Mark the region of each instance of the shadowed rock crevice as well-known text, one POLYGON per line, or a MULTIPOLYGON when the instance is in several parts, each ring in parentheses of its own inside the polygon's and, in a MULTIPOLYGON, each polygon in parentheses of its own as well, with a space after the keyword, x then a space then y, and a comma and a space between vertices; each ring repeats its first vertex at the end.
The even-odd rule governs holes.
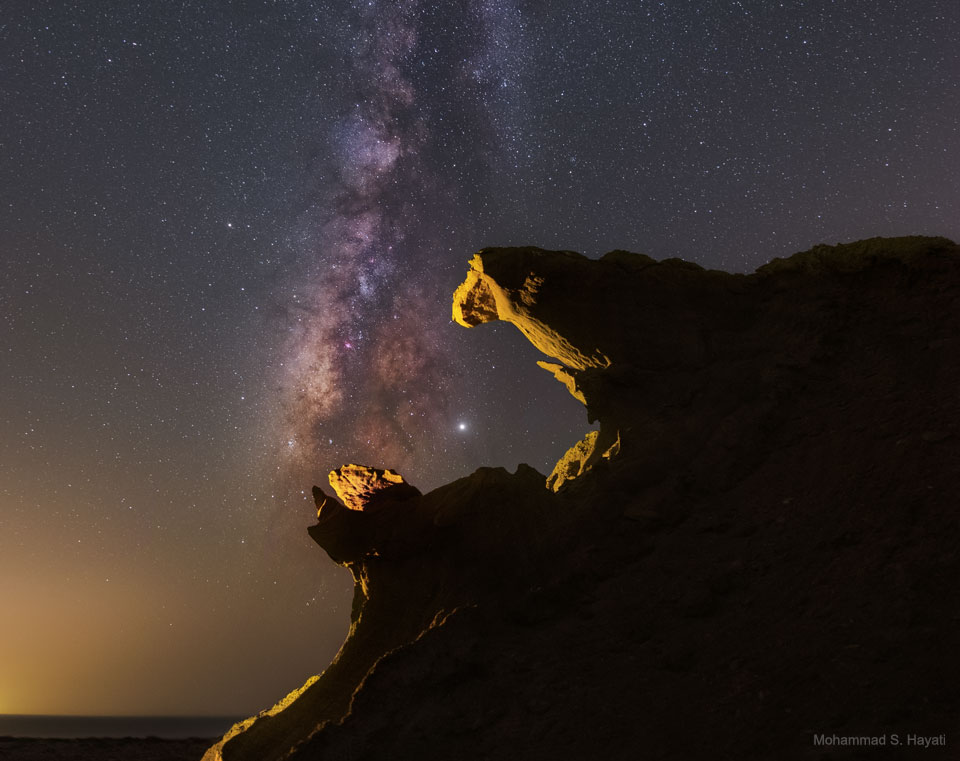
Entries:
MULTIPOLYGON (((419 758, 814 759, 813 734, 935 736, 960 732, 960 659, 955 655, 960 561, 956 495, 960 489, 960 248, 942 238, 899 238, 812 249, 745 275, 707 271, 693 264, 615 251, 598 260, 532 248, 483 250, 476 255, 452 305, 456 321, 471 327, 497 319, 514 323, 548 358, 540 364, 582 402, 599 428, 574 445, 548 478, 524 465, 514 474, 490 467, 423 495, 393 472, 353 465, 330 473, 334 497, 315 487, 319 521, 309 532, 334 560, 352 571, 357 591, 350 633, 333 664, 276 708, 239 726, 204 758, 238 760, 419 758)), ((849 758, 888 758, 884 755, 854 750, 849 758)))

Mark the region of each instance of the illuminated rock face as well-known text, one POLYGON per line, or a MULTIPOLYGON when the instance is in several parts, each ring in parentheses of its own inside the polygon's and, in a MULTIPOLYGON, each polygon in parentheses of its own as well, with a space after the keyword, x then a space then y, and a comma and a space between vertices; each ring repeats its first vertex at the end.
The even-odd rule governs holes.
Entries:
POLYGON ((955 496, 960 490, 960 248, 944 239, 905 237, 814 249, 767 265, 751 276, 705 271, 694 265, 613 251, 599 260, 537 249, 488 249, 476 255, 453 301, 454 318, 468 327, 499 319, 514 323, 549 359, 539 363, 581 401, 599 428, 571 447, 548 478, 524 465, 514 474, 490 467, 423 495, 394 472, 353 465, 330 474, 338 500, 314 487, 319 519, 309 534, 356 579, 353 626, 334 663, 281 704, 237 727, 204 757, 213 760, 444 758, 768 759, 809 757, 813 734, 866 735, 908 731, 931 736, 960 729, 960 660, 944 625, 960 611, 960 527, 955 496))
POLYGON ((342 564, 359 560, 367 555, 406 552, 410 546, 427 540, 428 532, 413 509, 417 503, 412 499, 421 496, 421 491, 406 483, 401 475, 391 470, 381 470, 363 465, 349 464, 330 472, 328 480, 341 502, 325 493, 320 487, 313 486, 313 494, 318 512, 318 523, 308 529, 311 537, 321 545, 335 562, 342 564))
POLYGON ((569 449, 556 465, 546 482, 547 488, 557 492, 565 483, 581 476, 591 469, 601 458, 609 459, 619 454, 620 445, 619 438, 612 442, 605 439, 602 431, 591 431, 579 442, 569 449))
POLYGON ((381 470, 366 466, 350 464, 332 471, 329 475, 330 485, 347 508, 359 511, 375 509, 380 505, 403 500, 420 495, 419 490, 407 484, 401 475, 392 470, 381 470))

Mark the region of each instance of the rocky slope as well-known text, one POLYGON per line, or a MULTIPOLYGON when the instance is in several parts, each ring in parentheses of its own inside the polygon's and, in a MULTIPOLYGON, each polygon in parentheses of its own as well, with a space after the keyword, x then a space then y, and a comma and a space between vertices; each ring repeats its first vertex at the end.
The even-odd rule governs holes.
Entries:
POLYGON ((393 472, 350 465, 331 474, 331 486, 343 503, 315 488, 319 522, 309 532, 334 561, 351 569, 357 582, 351 632, 332 665, 278 706, 237 726, 204 759, 691 759, 949 758, 960 743, 960 535, 960 247, 942 238, 901 238, 817 248, 767 265, 752 275, 734 275, 618 251, 597 260, 538 249, 487 249, 476 255, 454 299, 454 319, 468 327, 499 319, 514 323, 552 361, 540 363, 582 401, 599 428, 571 449, 548 478, 523 465, 515 474, 488 468, 422 496, 393 472), (817 746, 815 735, 883 737, 883 748, 817 746), (908 734, 946 740, 947 746, 907 747, 908 734))

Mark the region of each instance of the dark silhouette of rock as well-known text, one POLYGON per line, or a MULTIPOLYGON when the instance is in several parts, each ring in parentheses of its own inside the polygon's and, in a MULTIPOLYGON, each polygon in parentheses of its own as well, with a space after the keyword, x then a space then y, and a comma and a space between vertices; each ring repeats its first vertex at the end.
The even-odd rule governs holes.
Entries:
POLYGON ((454 318, 468 327, 498 319, 514 323, 551 361, 540 363, 582 401, 600 428, 572 447, 548 479, 524 465, 514 474, 489 467, 422 496, 389 472, 358 468, 340 493, 352 510, 315 489, 319 521, 309 532, 357 580, 351 632, 330 668, 271 710, 238 726, 204 758, 233 760, 307 759, 815 759, 833 757, 832 738, 884 737, 885 747, 843 747, 844 758, 948 758, 949 746, 907 747, 908 736, 960 740, 960 591, 960 526, 956 496, 960 485, 960 247, 942 238, 914 237, 825 246, 768 264, 752 275, 734 275, 617 251, 598 260, 532 248, 483 250, 454 296, 454 318), (907 756, 891 749, 895 734, 907 756))
POLYGON ((86 738, 72 739, 5 737, 0 736, 0 758, 4 761, 115 761, 119 759, 129 759, 137 761, 195 761, 210 744, 210 738, 170 739, 129 737, 125 738, 86 738))
POLYGON ((401 475, 391 470, 380 470, 366 466, 350 464, 330 472, 328 480, 343 504, 314 486, 313 495, 318 511, 318 523, 308 529, 312 538, 326 550, 331 559, 340 564, 361 560, 368 555, 387 555, 403 554, 429 540, 430 517, 423 515, 415 498, 422 496, 420 491, 406 482, 401 475))

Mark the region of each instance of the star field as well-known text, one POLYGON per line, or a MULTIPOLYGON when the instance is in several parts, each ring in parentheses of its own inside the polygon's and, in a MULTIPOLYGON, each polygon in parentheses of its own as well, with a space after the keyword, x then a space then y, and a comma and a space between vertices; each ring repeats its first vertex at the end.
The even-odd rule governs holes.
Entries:
POLYGON ((0 440, 0 676, 0 713, 247 713, 259 710, 327 665, 347 630, 351 582, 305 535, 314 513, 308 490, 332 468, 350 461, 395 468, 424 491, 485 465, 546 469, 589 428, 581 407, 535 363, 537 353, 510 326, 490 325, 468 331, 451 324, 448 304, 473 251, 487 245, 534 245, 598 255, 618 247, 740 272, 814 245, 881 235, 926 234, 960 238, 960 10, 954 2, 759 2, 466 0, 452 3, 400 0, 156 4, 113 0, 84 4, 12 0, 0 22, 0 440))

